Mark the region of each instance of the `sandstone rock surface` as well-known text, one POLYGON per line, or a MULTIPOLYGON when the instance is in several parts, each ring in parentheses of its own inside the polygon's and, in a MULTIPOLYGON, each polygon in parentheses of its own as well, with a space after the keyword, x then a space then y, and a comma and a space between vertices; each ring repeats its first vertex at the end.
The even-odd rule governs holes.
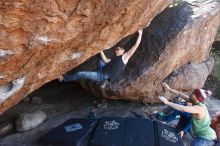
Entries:
POLYGON ((184 91, 189 91, 193 89, 201 88, 203 87, 208 76, 212 70, 214 65, 214 60, 212 59, 207 60, 209 61, 203 61, 205 62, 187 64, 174 71, 165 81, 166 82, 173 88, 180 89, 184 91))
MULTIPOLYGON (((142 41, 137 51, 128 63, 124 72, 114 83, 100 86, 95 83, 90 83, 83 81, 81 83, 84 88, 97 96, 101 96, 107 98, 132 100, 147 103, 159 102, 157 97, 163 92, 161 85, 162 82, 166 80, 173 71, 180 69, 178 73, 179 78, 174 77, 170 80, 172 87, 181 90, 189 91, 190 88, 198 87, 202 87, 204 83, 212 65, 208 67, 204 67, 204 65, 198 65, 196 68, 193 64, 187 67, 182 67, 183 66, 189 63, 197 63, 205 61, 209 58, 209 53, 217 31, 220 21, 220 8, 219 1, 215 0, 203 0, 197 1, 187 0, 180 5, 167 9, 153 19, 149 27, 146 28, 143 33, 142 41), (181 67, 189 70, 193 69, 190 74, 181 74, 181 67), (205 74, 197 77, 195 74, 200 71, 205 74), (201 79, 193 84, 192 81, 201 79), (190 79, 191 77, 195 79, 190 79)), ((136 39, 136 35, 134 35, 127 38, 125 46, 130 48, 136 39)))
POLYGON ((100 1, 94 0, 90 1, 84 0, 31 0, 27 1, 21 0, 1 0, 0 4, 0 77, 1 96, 0 103, 0 113, 2 113, 10 107, 14 105, 24 98, 27 94, 59 76, 78 65, 107 46, 112 46, 120 39, 148 25, 153 18, 170 4, 173 0, 109 0, 111 1, 104 0, 100 1), (10 91, 6 91, 13 82, 13 87, 10 91))

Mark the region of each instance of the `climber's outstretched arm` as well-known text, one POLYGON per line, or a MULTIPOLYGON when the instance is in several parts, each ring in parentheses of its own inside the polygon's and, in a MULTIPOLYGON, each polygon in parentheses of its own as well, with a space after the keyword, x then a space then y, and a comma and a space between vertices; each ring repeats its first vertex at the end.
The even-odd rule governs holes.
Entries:
POLYGON ((139 35, 135 44, 132 48, 123 55, 123 60, 125 64, 127 63, 130 58, 134 53, 137 49, 141 41, 143 30, 142 29, 138 31, 139 35))
POLYGON ((202 112, 203 108, 203 107, 197 105, 191 106, 185 106, 170 102, 163 96, 159 96, 159 99, 167 105, 179 111, 185 112, 193 114, 199 114, 201 110, 202 112))
POLYGON ((162 86, 166 88, 166 89, 170 91, 176 95, 178 95, 185 100, 188 100, 190 97, 187 95, 174 89, 170 88, 168 84, 166 83, 162 83, 162 86))

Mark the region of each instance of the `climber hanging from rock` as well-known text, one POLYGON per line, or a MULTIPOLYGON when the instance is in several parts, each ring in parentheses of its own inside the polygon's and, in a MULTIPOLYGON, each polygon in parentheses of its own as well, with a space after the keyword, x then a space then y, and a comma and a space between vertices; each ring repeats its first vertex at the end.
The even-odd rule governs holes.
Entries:
POLYGON ((59 81, 67 82, 72 81, 76 81, 80 80, 87 79, 98 81, 107 81, 111 82, 115 80, 124 69, 130 58, 134 53, 137 49, 141 41, 143 30, 139 30, 138 33, 139 34, 137 40, 135 44, 131 49, 126 52, 125 53, 125 49, 121 47, 116 47, 115 53, 115 57, 114 57, 110 59, 106 57, 103 51, 100 52, 101 57, 105 64, 102 68, 102 71, 96 71, 92 72, 86 71, 82 71, 67 75, 61 76, 59 79, 59 81))

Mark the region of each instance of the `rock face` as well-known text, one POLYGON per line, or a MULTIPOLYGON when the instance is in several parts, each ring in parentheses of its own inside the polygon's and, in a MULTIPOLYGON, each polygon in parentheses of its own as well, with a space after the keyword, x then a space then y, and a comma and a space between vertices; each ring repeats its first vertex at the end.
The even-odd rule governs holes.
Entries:
POLYGON ((214 65, 214 60, 212 59, 208 59, 210 60, 199 63, 193 63, 185 65, 174 71, 165 81, 166 82, 173 88, 180 89, 184 91, 189 91, 193 89, 200 88, 202 88, 204 84, 214 65))
POLYGON ((170 4, 173 0, 121 0, 99 1, 95 0, 91 1, 83 0, 28 0, 30 1, 16 0, 11 1, 5 0, 0 0, 0 46, 0 90, 1 94, 0 105, 1 103, 0 113, 19 102, 25 95, 38 88, 47 82, 52 80, 80 64, 88 58, 97 53, 105 47, 112 46, 120 39, 148 25, 153 18, 170 4))
MULTIPOLYGON (((101 96, 107 98, 132 100, 147 103, 159 102, 157 96, 163 92, 161 85, 161 83, 167 79, 173 87, 179 90, 188 90, 197 87, 202 87, 211 68, 212 63, 204 63, 206 64, 211 64, 207 67, 203 64, 184 66, 189 63, 198 63, 202 61, 206 61, 209 57, 209 53, 217 31, 220 21, 220 8, 219 1, 211 0, 205 0, 194 2, 188 1, 175 7, 169 8, 162 12, 161 14, 154 18, 149 27, 147 27, 144 31, 141 44, 137 51, 128 63, 124 72, 114 83, 110 84, 102 85, 94 83, 82 81, 81 83, 84 88, 97 96, 101 96), (169 77, 172 72, 179 69, 176 76, 175 72, 169 77), (199 81, 193 83, 191 82, 199 79, 199 81), (188 70, 191 73, 187 74, 188 70), (197 72, 200 72, 197 77, 197 72)), ((131 47, 136 39, 135 35, 127 38, 125 45, 127 48, 131 47)))

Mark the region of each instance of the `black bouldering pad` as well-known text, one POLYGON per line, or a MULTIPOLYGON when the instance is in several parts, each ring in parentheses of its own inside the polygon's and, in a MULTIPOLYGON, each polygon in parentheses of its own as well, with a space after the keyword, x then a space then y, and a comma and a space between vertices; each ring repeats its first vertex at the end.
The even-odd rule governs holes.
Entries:
POLYGON ((156 141, 155 145, 158 146, 184 146, 182 139, 180 137, 177 132, 176 128, 172 127, 168 125, 164 124, 163 123, 154 121, 155 133, 155 137, 156 141))
POLYGON ((91 141, 91 145, 94 146, 121 146, 123 145, 123 141, 125 125, 125 118, 119 118, 109 117, 105 117, 107 118, 102 118, 99 122, 94 134, 94 135, 91 141))
POLYGON ((154 146, 155 139, 154 138, 154 127, 153 123, 150 119, 138 118, 126 118, 125 128, 125 132, 123 146, 154 146))
POLYGON ((97 123, 97 120, 93 119, 75 119, 75 118, 69 120, 57 127, 50 131, 45 135, 41 138, 39 142, 42 144, 52 145, 57 146, 80 146, 91 133, 92 131, 95 127, 97 123))
POLYGON ((139 118, 102 118, 98 124, 97 128, 91 141, 91 146, 183 146, 183 143, 175 128, 165 124, 163 124, 160 122, 153 121, 149 119, 139 118))

